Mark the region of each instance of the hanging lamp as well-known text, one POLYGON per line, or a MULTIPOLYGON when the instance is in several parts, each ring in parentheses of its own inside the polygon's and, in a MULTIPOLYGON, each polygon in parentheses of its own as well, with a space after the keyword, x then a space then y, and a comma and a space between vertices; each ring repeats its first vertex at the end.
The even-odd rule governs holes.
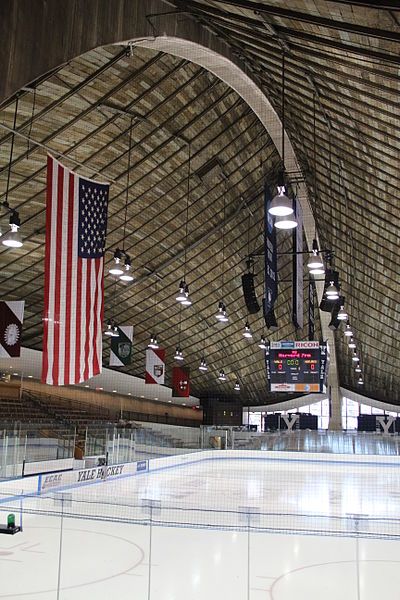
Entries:
POLYGON ((250 339, 253 337, 252 334, 250 326, 248 321, 246 321, 243 333, 243 337, 247 338, 245 339, 250 339))
POLYGON ((267 349, 266 338, 265 340, 264 334, 261 338, 260 343, 258 345, 260 349, 265 350, 267 349))
POLYGON ((208 368, 206 360, 204 356, 204 354, 201 358, 200 363, 199 370, 204 372, 208 370, 208 368))
POLYGON ((325 294, 328 300, 337 300, 339 297, 339 293, 337 287, 334 285, 334 281, 330 281, 330 285, 326 288, 325 294))
POLYGON ((225 373, 223 369, 221 369, 219 373, 218 378, 221 381, 226 381, 226 377, 225 373))
POLYGON ((325 273, 324 264, 320 255, 319 252, 317 240, 314 237, 312 245, 312 254, 307 263, 307 267, 310 274, 315 275, 321 275, 325 273))
POLYGON ((277 229, 286 230, 290 230, 296 228, 298 225, 297 221, 293 213, 289 215, 285 216, 280 216, 276 217, 274 224, 274 225, 277 229))
POLYGON ((355 368, 355 372, 357 373, 361 373, 362 371, 362 370, 359 364, 357 364, 355 368))
POLYGON ((347 337, 351 337, 352 339, 353 333, 352 329, 349 322, 349 321, 347 321, 346 327, 344 333, 344 335, 347 337))
POLYGON ((348 346, 350 349, 354 349, 356 348, 356 344, 352 336, 349 341, 348 346))
POLYGON ((239 380, 236 380, 234 388, 235 391, 240 391, 240 384, 239 380))
POLYGON ((2 245, 11 248, 19 248, 23 246, 23 244, 19 229, 21 225, 19 214, 16 210, 10 208, 8 201, 12 164, 14 144, 18 110, 19 97, 17 95, 15 103, 15 108, 10 150, 9 162, 5 196, 5 200, 1 203, 5 209, 11 213, 9 220, 10 231, 1 236, 2 245))
POLYGON ((154 349, 158 349, 159 347, 157 339, 157 337, 155 334, 151 334, 150 341, 148 345, 148 348, 154 349))
POLYGON ((286 194, 284 182, 285 162, 285 53, 283 50, 282 55, 282 73, 281 92, 282 130, 281 134, 282 146, 281 154, 282 160, 282 180, 281 185, 277 186, 278 193, 274 197, 269 205, 268 212, 277 217, 284 217, 293 214, 293 204, 286 194))
POLYGON ((359 358, 357 354, 356 349, 354 349, 352 357, 352 360, 355 362, 359 362, 360 359, 359 358))
POLYGON ((123 274, 124 272, 121 263, 121 259, 123 258, 123 254, 119 248, 117 248, 114 253, 114 264, 109 270, 109 274, 116 276, 124 275, 123 274))
MULTIPOLYGON (((221 289, 222 295, 224 290, 224 278, 225 240, 225 228, 226 206, 227 182, 225 178, 225 187, 223 197, 223 216, 222 239, 222 250, 221 273, 221 289)), ((221 299, 218 304, 218 308, 217 313, 214 317, 221 323, 227 323, 229 319, 228 318, 226 307, 224 302, 221 299)))
POLYGON ((184 276, 181 280, 179 284, 179 291, 176 300, 184 306, 190 306, 192 302, 189 296, 189 288, 186 282, 187 256, 188 234, 189 209, 190 195, 190 188, 191 166, 191 146, 189 142, 188 147, 188 162, 187 183, 186 206, 185 228, 184 249, 184 276))
POLYGON ((126 254, 124 263, 125 269, 124 273, 119 277, 120 280, 126 282, 130 282, 134 280, 134 278, 130 271, 131 269, 131 261, 130 257, 126 254))
POLYGON ((181 361, 185 360, 184 359, 182 350, 179 344, 176 347, 174 356, 174 360, 181 361))
POLYGON ((357 381, 357 382, 359 385, 363 385, 364 382, 362 377, 360 374, 360 376, 357 381))
POLYGON ((344 321, 347 320, 348 316, 347 312, 345 310, 343 305, 342 305, 337 315, 337 319, 340 321, 344 321))
POLYGON ((131 120, 129 134, 129 147, 128 154, 127 173, 126 184, 125 207, 124 217, 123 236, 122 243, 123 245, 122 250, 122 254, 125 258, 124 263, 124 271, 119 274, 119 279, 124 282, 128 283, 134 280, 134 278, 130 271, 131 271, 131 260, 129 256, 125 250, 126 232, 127 220, 127 214, 129 195, 131 160, 132 143, 132 139, 133 117, 131 120))

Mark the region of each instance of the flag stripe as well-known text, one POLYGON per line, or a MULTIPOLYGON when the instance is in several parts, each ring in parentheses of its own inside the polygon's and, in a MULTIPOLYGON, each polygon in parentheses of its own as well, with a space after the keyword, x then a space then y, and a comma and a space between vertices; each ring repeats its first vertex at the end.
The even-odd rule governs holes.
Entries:
MULTIPOLYGON (((52 200, 52 194, 53 188, 52 184, 53 162, 48 155, 47 162, 47 188, 46 203, 47 207, 46 218, 46 241, 45 264, 45 273, 49 273, 50 269, 50 253, 48 249, 51 245, 51 222, 52 200)), ((42 382, 47 382, 48 364, 48 353, 46 352, 48 341, 48 318, 49 296, 49 277, 45 277, 44 298, 44 309, 43 318, 44 328, 43 339, 42 368, 42 382)))
POLYGON ((101 372, 102 360, 102 339, 104 253, 107 219, 108 185, 87 180, 68 170, 52 157, 48 157, 46 231, 44 333, 43 342, 42 381, 55 385, 78 383, 101 372))

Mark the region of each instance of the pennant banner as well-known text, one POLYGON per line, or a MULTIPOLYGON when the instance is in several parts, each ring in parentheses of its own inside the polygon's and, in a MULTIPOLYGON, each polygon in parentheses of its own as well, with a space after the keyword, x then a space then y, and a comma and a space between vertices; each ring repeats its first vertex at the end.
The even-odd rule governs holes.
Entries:
POLYGON ((309 292, 308 315, 308 338, 310 341, 315 339, 315 306, 314 301, 315 287, 315 283, 312 279, 309 283, 309 292))
POLYGON ((190 367, 180 367, 176 366, 178 367, 173 367, 173 376, 172 397, 182 397, 187 398, 190 394, 190 367))
POLYGON ((277 298, 278 290, 277 257, 276 234, 276 229, 274 226, 274 217, 268 213, 268 209, 271 201, 271 195, 266 184, 264 190, 264 246, 265 268, 265 297, 263 303, 264 315, 266 319, 273 308, 277 298))
POLYGON ((0 358, 20 357, 21 338, 24 309, 24 301, 0 301, 0 358))
POLYGON ((110 366, 115 366, 119 367, 128 365, 131 363, 132 353, 133 326, 121 326, 117 327, 119 336, 111 338, 110 358, 110 366))
POLYGON ((42 368, 42 382, 52 385, 64 385, 80 383, 100 373, 102 368, 103 279, 105 243, 106 239, 109 185, 84 178, 66 168, 56 160, 48 155, 47 168, 46 235, 44 285, 45 290, 43 322, 44 326, 42 368))
POLYGON ((165 349, 153 349, 147 348, 146 353, 146 361, 145 384, 164 384, 165 378, 165 349))
POLYGON ((304 296, 303 287, 303 218, 301 206, 299 201, 295 199, 294 204, 295 214, 298 225, 294 230, 293 235, 293 286, 292 315, 292 321, 296 328, 302 329, 304 324, 303 311, 304 296))

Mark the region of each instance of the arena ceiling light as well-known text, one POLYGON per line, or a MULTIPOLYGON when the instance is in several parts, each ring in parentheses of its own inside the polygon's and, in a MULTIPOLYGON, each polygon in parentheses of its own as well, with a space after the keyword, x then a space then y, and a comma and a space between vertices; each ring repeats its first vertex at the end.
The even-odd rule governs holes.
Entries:
POLYGON ((109 270, 109 274, 113 275, 114 276, 118 276, 123 275, 124 272, 121 263, 121 259, 123 258, 123 254, 119 248, 117 248, 114 253, 114 264, 109 270))
POLYGON ((2 244, 7 247, 14 248, 19 248, 23 246, 22 238, 19 231, 20 225, 20 221, 18 212, 13 210, 10 216, 9 222, 10 228, 9 232, 2 236, 2 244))
POLYGON ((278 217, 285 217, 294 213, 293 207, 293 203, 286 194, 284 183, 285 157, 285 52, 282 51, 281 89, 281 121, 282 125, 281 134, 281 147, 282 169, 281 185, 278 186, 278 193, 274 197, 269 205, 268 212, 272 215, 278 217))
POLYGON ((179 344, 176 347, 174 356, 174 360, 181 361, 185 360, 184 359, 182 350, 179 344))
POLYGON ((339 297, 339 293, 337 287, 334 285, 334 281, 330 281, 330 285, 326 288, 325 294, 328 300, 337 300, 339 297))
POLYGON ((349 322, 348 320, 346 326, 344 333, 345 336, 348 337, 353 337, 353 332, 349 322))
POLYGON ((264 336, 262 336, 259 345, 258 343, 259 348, 263 350, 267 349, 266 340, 264 336))
POLYGON ((298 225, 297 221, 293 213, 289 215, 276 217, 274 224, 274 225, 277 229, 286 230, 290 230, 296 228, 298 225))
POLYGON ((348 317, 348 315, 344 308, 344 307, 342 304, 338 313, 337 318, 340 321, 345 321, 348 317))
POLYGON ((356 348, 356 344, 354 339, 352 336, 349 341, 348 346, 350 349, 354 349, 356 348))
POLYGON ((234 388, 235 391, 240 391, 240 385, 239 380, 236 380, 236 382, 234 388))
POLYGON ((246 321, 245 326, 243 333, 243 337, 247 338, 245 339, 250 339, 253 337, 252 334, 249 323, 250 322, 246 321))
POLYGON ((207 363, 205 358, 203 355, 200 362, 199 370, 203 372, 207 371, 208 369, 207 363))
POLYGON ((151 334, 150 341, 148 345, 148 348, 154 349, 158 349, 159 347, 157 339, 157 337, 155 334, 151 334))
POLYGON ((190 192, 191 161, 191 147, 188 143, 188 161, 187 184, 186 205, 185 226, 184 249, 184 275, 183 279, 179 282, 179 292, 176 298, 176 300, 184 306, 190 306, 192 302, 189 296, 189 288, 185 280, 186 279, 187 259, 188 232, 189 214, 190 192))
POLYGON ((125 260, 124 262, 125 272, 118 278, 122 281, 126 282, 130 282, 134 280, 134 276, 130 273, 131 267, 131 260, 129 256, 125 254, 125 260))
POLYGON ((319 252, 317 240, 314 237, 312 245, 312 254, 307 263, 307 267, 310 274, 315 275, 321 275, 325 273, 324 264, 319 252))
POLYGON ((225 373, 223 369, 221 369, 219 373, 218 378, 221 381, 226 381, 226 377, 225 373))
POLYGON ((358 363, 355 369, 356 374, 357 373, 361 373, 362 371, 361 367, 360 367, 358 363))
POLYGON ((11 212, 10 219, 9 218, 10 231, 1 237, 2 239, 2 245, 11 248, 20 248, 23 244, 19 229, 21 224, 18 212, 10 207, 8 200, 13 154, 15 135, 19 98, 17 94, 15 104, 14 119, 11 140, 9 161, 5 197, 5 199, 2 204, 6 211, 11 212))
POLYGON ((361 374, 357 381, 358 386, 359 385, 363 385, 364 381, 363 382, 363 378, 361 374))
POLYGON ((359 362, 360 359, 359 358, 357 354, 356 349, 354 349, 352 357, 352 360, 355 362, 359 362))

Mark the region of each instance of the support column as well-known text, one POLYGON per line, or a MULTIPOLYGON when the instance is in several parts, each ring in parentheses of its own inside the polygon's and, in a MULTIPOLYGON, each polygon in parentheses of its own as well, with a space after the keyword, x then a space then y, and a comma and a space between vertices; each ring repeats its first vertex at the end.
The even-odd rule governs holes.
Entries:
POLYGON ((342 430, 342 417, 341 413, 342 409, 342 398, 339 386, 330 386, 329 389, 330 415, 328 430, 342 430))

